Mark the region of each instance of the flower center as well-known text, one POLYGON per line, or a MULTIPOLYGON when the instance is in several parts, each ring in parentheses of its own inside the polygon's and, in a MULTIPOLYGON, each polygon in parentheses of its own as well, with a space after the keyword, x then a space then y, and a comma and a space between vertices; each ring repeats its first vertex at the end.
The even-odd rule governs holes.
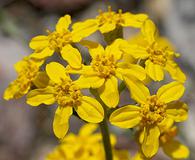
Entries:
POLYGON ((170 128, 167 130, 162 132, 161 136, 160 137, 160 142, 162 143, 166 143, 174 138, 177 134, 177 127, 175 126, 171 128, 170 128))
POLYGON ((143 126, 144 125, 150 124, 148 125, 150 125, 162 122, 166 116, 166 109, 167 105, 164 103, 158 100, 157 96, 155 95, 153 95, 147 98, 147 102, 146 103, 141 105, 142 109, 141 108, 140 112, 142 119, 143 126))
POLYGON ((39 66, 34 63, 33 61, 29 60, 25 60, 26 63, 22 70, 19 72, 18 77, 15 82, 17 83, 15 84, 18 84, 21 91, 25 91, 27 87, 30 87, 32 82, 35 78, 38 73, 39 69, 39 66))
POLYGON ((167 65, 166 64, 167 59, 167 55, 166 53, 167 47, 163 48, 159 48, 156 43, 154 44, 152 44, 147 50, 147 51, 149 54, 150 55, 149 58, 152 63, 157 64, 163 66, 167 65))
POLYGON ((61 32, 53 31, 55 32, 46 31, 48 32, 49 44, 51 49, 55 50, 60 51, 64 46, 72 41, 71 34, 71 32, 67 30, 65 30, 61 32))
POLYGON ((92 60, 91 65, 94 71, 98 73, 98 76, 102 78, 106 78, 110 77, 110 76, 115 74, 116 64, 116 62, 113 55, 108 56, 102 55, 98 55, 92 60))
POLYGON ((56 84, 54 85, 56 93, 56 100, 59 105, 63 107, 67 106, 71 106, 72 107, 80 105, 81 103, 82 94, 79 88, 75 84, 74 85, 70 79, 65 79, 67 80, 61 80, 63 81, 59 84, 56 84))
POLYGON ((99 10, 99 16, 97 16, 97 18, 99 22, 100 25, 102 25, 106 23, 115 23, 115 17, 116 13, 112 11, 112 10, 111 6, 108 6, 108 11, 106 12, 101 11, 103 10, 99 10))

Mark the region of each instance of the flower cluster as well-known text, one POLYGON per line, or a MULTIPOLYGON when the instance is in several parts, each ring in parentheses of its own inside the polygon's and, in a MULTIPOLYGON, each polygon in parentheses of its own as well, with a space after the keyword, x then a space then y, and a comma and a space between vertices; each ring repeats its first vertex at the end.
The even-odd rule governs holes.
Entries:
MULTIPOLYGON (((94 124, 87 124, 83 126, 82 126, 78 134, 79 135, 76 135, 72 133, 67 134, 65 137, 59 146, 58 146, 50 153, 48 155, 45 160, 89 160, 105 160, 105 154, 103 146, 102 137, 103 136, 99 133, 95 133, 95 130, 96 132, 98 126, 94 124)), ((123 150, 115 149, 115 146, 117 141, 115 136, 114 135, 110 135, 112 148, 114 156, 113 155, 113 160, 130 160, 130 156, 127 150, 123 150)))
MULTIPOLYGON (((124 13, 120 10, 116 13, 109 6, 107 12, 100 11, 99 15, 95 18, 84 21, 71 24, 71 17, 68 15, 61 17, 57 23, 54 31, 47 31, 47 35, 40 35, 33 38, 30 42, 29 46, 33 49, 33 53, 16 64, 15 68, 18 74, 17 79, 12 82, 4 92, 4 99, 8 100, 15 98, 19 98, 27 94, 27 103, 32 106, 38 106, 42 104, 48 105, 57 104, 58 106, 55 113, 53 124, 54 133, 63 143, 52 153, 48 156, 48 160, 59 159, 63 153, 64 159, 88 159, 89 156, 93 156, 99 159, 103 159, 104 152, 102 150, 102 146, 99 142, 100 135, 91 135, 95 127, 90 125, 81 129, 78 137, 71 134, 66 137, 69 127, 69 120, 71 115, 75 115, 86 122, 92 123, 96 123, 101 125, 108 120, 112 125, 127 129, 128 128, 134 129, 137 136, 137 141, 140 146, 140 150, 134 159, 145 159, 152 158, 158 151, 159 147, 162 147, 165 153, 173 159, 186 158, 190 155, 188 149, 178 141, 173 139, 176 135, 177 130, 174 123, 186 121, 188 114, 188 108, 186 104, 180 100, 184 93, 185 89, 184 84, 186 80, 185 75, 174 60, 179 57, 170 44, 159 36, 156 25, 150 20, 146 14, 133 14, 128 12, 124 13), (169 75, 170 82, 162 86, 154 93, 149 89, 148 85, 153 81, 161 81, 165 79, 165 74, 169 75), (139 34, 126 41, 123 37, 123 27, 129 27, 139 29, 139 34), (120 106, 120 93, 127 87, 130 93, 129 104, 133 99, 135 103, 123 106, 120 106), (103 45, 97 42, 92 41, 85 39, 95 32, 99 32, 104 38, 107 45, 103 45), (46 59, 54 54, 58 54, 66 63, 66 66, 56 62, 52 62, 46 64, 46 59), (88 49, 90 57, 90 61, 83 56, 78 49, 78 44, 88 49), (91 95, 85 95, 84 89, 89 89, 91 95), (47 65, 44 70, 42 65, 47 65), (66 148, 68 148, 68 152, 66 154, 66 148)), ((117 159, 116 153, 113 149, 114 159, 117 159)))

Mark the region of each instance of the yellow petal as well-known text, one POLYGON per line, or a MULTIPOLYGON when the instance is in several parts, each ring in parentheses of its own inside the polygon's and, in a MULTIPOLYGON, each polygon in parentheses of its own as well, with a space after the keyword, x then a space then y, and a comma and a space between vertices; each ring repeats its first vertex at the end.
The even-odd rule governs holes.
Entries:
POLYGON ((56 83, 62 82, 61 81, 62 79, 66 79, 68 78, 65 67, 59 63, 55 62, 52 62, 46 65, 46 70, 47 74, 52 81, 56 83))
POLYGON ((127 105, 129 106, 125 106, 120 108, 116 110, 111 114, 109 119, 110 123, 116 126, 123 128, 132 128, 139 124, 141 120, 140 114, 139 110, 140 112, 140 107, 132 105, 127 105))
POLYGON ((59 32, 63 32, 64 30, 68 30, 68 28, 71 23, 71 19, 70 15, 65 15, 65 16, 60 18, 57 23, 56 26, 56 31, 59 32))
POLYGON ((144 155, 148 158, 149 158, 153 156, 157 153, 159 146, 159 141, 160 131, 158 127, 156 126, 152 126, 154 127, 149 127, 145 128, 144 133, 144 139, 142 145, 142 151, 144 155))
POLYGON ((89 52, 92 58, 95 58, 98 54, 101 55, 105 54, 105 52, 103 46, 101 44, 91 41, 87 40, 83 40, 79 43, 81 44, 89 49, 89 52))
POLYGON ((170 140, 172 141, 169 141, 162 146, 163 150, 170 158, 175 159, 187 159, 189 156, 190 152, 187 146, 184 145, 179 142, 180 141, 174 140, 170 140))
POLYGON ((104 85, 99 88, 98 91, 100 95, 100 97, 102 100, 108 107, 113 108, 117 106, 119 102, 119 97, 118 86, 118 82, 117 78, 116 78, 113 76, 109 78, 105 80, 105 81, 104 85))
POLYGON ((181 98, 184 93, 185 89, 184 85, 180 82, 173 81, 175 82, 172 82, 168 84, 164 85, 158 89, 160 90, 157 91, 157 95, 162 102, 168 103, 172 101, 179 100, 177 99, 181 98))
POLYGON ((34 80, 33 79, 33 84, 38 88, 45 88, 49 83, 49 78, 45 72, 38 72, 38 73, 34 80))
POLYGON ((89 19, 83 22, 79 22, 75 23, 72 27, 73 29, 72 33, 72 37, 74 42, 78 42, 82 39, 86 37, 87 37, 92 34, 98 30, 98 25, 96 20, 94 19, 89 19))
POLYGON ((105 79, 103 78, 101 78, 97 76, 85 76, 82 75, 79 77, 80 78, 73 82, 76 84, 81 88, 97 88, 101 87, 104 83, 105 79))
POLYGON ((147 158, 142 154, 144 153, 139 152, 138 151, 132 159, 133 160, 146 160, 147 158))
POLYGON ((33 52, 30 56, 30 58, 34 59, 38 59, 38 60, 40 59, 44 59, 53 55, 54 51, 55 50, 49 49, 51 48, 47 47, 42 50, 37 52, 38 51, 33 52))
POLYGON ((122 52, 120 48, 121 44, 126 43, 124 41, 126 40, 120 39, 116 39, 112 44, 107 46, 105 50, 105 54, 110 55, 114 55, 114 57, 116 61, 121 59, 122 55, 122 52))
POLYGON ((23 96, 29 91, 31 87, 31 83, 28 83, 28 85, 23 85, 21 89, 21 83, 23 82, 17 82, 17 80, 16 80, 12 82, 8 85, 8 86, 4 92, 3 98, 6 100, 9 100, 14 98, 15 99, 21 98, 23 96))
POLYGON ((152 21, 148 19, 149 20, 146 20, 143 24, 143 25, 141 29, 142 33, 145 37, 149 44, 153 44, 151 43, 155 42, 156 37, 157 33, 157 30, 155 25, 152 21))
POLYGON ((110 23, 111 22, 107 22, 105 23, 100 27, 99 28, 100 32, 103 33, 107 33, 114 30, 116 28, 116 24, 114 22, 110 23))
POLYGON ((142 26, 144 22, 148 17, 146 14, 137 14, 126 13, 122 14, 122 17, 123 21, 122 26, 127 26, 125 27, 129 26, 132 27, 141 28, 141 26, 142 26))
POLYGON ((186 80, 186 76, 185 75, 178 65, 172 61, 167 61, 165 68, 169 73, 173 79, 184 83, 186 80))
POLYGON ((170 118, 165 118, 162 122, 158 124, 159 127, 161 132, 167 131, 168 130, 173 126, 174 122, 174 120, 170 118))
POLYGON ((148 96, 149 98, 150 94, 150 93, 148 88, 140 81, 132 77, 131 78, 129 77, 123 76, 123 78, 127 86, 131 93, 131 97, 139 103, 142 104, 140 103, 145 103, 148 96))
POLYGON ((14 63, 14 68, 16 71, 18 73, 24 70, 24 69, 28 64, 28 62, 23 59, 23 60, 18 61, 15 65, 14 63))
POLYGON ((144 80, 146 77, 146 73, 143 67, 139 66, 139 65, 127 63, 121 62, 120 61, 117 65, 117 70, 115 71, 120 73, 120 74, 125 76, 129 78, 132 78, 132 76, 140 80, 144 80))
POLYGON ((84 120, 88 122, 94 123, 98 123, 102 121, 104 117, 104 112, 103 108, 99 102, 95 99, 90 97, 84 96, 83 95, 81 105, 75 107, 75 109, 79 116, 80 117, 84 120))
POLYGON ((61 139, 64 138, 69 128, 69 119, 72 114, 73 110, 72 112, 72 107, 66 106, 68 107, 61 107, 59 106, 56 111, 55 114, 53 124, 53 128, 54 134, 55 134, 57 138, 61 139))
POLYGON ((89 123, 90 124, 86 124, 81 127, 79 131, 79 135, 84 136, 90 136, 91 135, 97 130, 98 126, 99 125, 95 124, 89 123))
POLYGON ((51 104, 55 103, 55 99, 56 100, 54 95, 54 91, 53 87, 48 86, 47 88, 36 89, 29 92, 27 96, 27 102, 26 100, 27 104, 28 104, 32 106, 37 106, 41 104, 51 105, 51 104))
POLYGON ((67 44, 69 45, 64 46, 61 51, 61 55, 63 59, 67 61, 71 67, 77 69, 81 68, 82 64, 81 62, 82 60, 80 52, 75 48, 74 49, 71 45, 67 44))
POLYGON ((168 118, 170 118, 177 122, 181 122, 187 120, 188 116, 188 108, 187 104, 186 104, 182 102, 176 101, 178 102, 175 102, 168 104, 166 111, 168 118))
POLYGON ((124 53, 132 55, 134 58, 139 59, 139 58, 144 59, 148 58, 149 56, 148 51, 147 53, 146 48, 141 46, 142 45, 132 44, 125 44, 123 43, 120 48, 124 53))
POLYGON ((48 37, 43 35, 39 35, 41 36, 37 36, 33 38, 32 39, 29 44, 29 46, 31 49, 40 50, 41 50, 49 46, 49 44, 48 37))
POLYGON ((152 79, 155 81, 160 81, 164 79, 164 74, 163 67, 157 64, 152 63, 150 60, 148 60, 144 63, 146 63, 146 65, 145 69, 147 73, 150 77, 152 79))

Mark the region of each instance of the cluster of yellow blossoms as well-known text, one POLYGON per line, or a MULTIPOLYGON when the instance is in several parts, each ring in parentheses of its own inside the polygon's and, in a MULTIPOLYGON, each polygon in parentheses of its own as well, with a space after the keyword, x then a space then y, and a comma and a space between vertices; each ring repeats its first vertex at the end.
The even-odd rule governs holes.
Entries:
MULTIPOLYGON (((27 94, 27 103, 32 106, 38 106, 42 104, 48 105, 57 104, 58 106, 55 113, 53 124, 54 133, 63 143, 58 147, 48 156, 47 160, 60 159, 104 159, 104 155, 101 139, 99 134, 92 134, 96 127, 92 125, 82 128, 78 136, 72 134, 66 135, 69 128, 69 120, 71 115, 76 115, 86 122, 103 124, 108 120, 113 125, 122 128, 133 128, 137 133, 140 150, 133 159, 137 160, 142 159, 151 159, 157 152, 160 146, 171 159, 181 159, 189 157, 189 151, 187 147, 183 145, 178 141, 174 139, 177 133, 175 122, 181 122, 186 120, 188 116, 188 109, 187 105, 179 100, 183 95, 185 90, 184 83, 186 79, 185 75, 174 60, 179 56, 170 45, 159 37, 157 29, 153 22, 144 14, 132 14, 128 12, 124 13, 120 10, 116 13, 109 7, 107 12, 102 12, 95 18, 80 22, 75 23, 71 26, 71 18, 68 14, 60 18, 54 31, 47 31, 47 36, 43 35, 37 36, 31 40, 29 46, 33 49, 33 53, 16 64, 15 68, 18 74, 17 79, 12 82, 5 91, 3 98, 7 100, 15 98, 19 98, 27 94), (159 88, 155 95, 151 92, 147 86, 152 81, 163 81, 167 72, 174 81, 164 85, 159 88), (120 94, 126 86, 130 92, 130 98, 136 102, 125 106, 119 106, 120 98, 120 94), (140 33, 129 40, 123 39, 123 27, 129 27, 140 29, 140 33), (107 45, 105 46, 85 39, 95 32, 98 32, 102 34, 107 45), (57 62, 51 62, 47 65, 45 60, 54 54, 57 54, 64 59, 67 65, 65 66, 57 62), (82 57, 77 45, 81 45, 88 49, 91 58, 90 62, 82 57), (83 89, 89 89, 93 96, 88 96, 84 95, 83 89), (41 68, 46 64, 45 70, 41 68), (72 75, 77 75, 76 78, 72 75)), ((117 156, 121 154, 113 149, 114 159, 123 159, 117 156)), ((129 158, 122 158, 125 160, 129 158)))
MULTIPOLYGON (((69 133, 62 141, 60 145, 58 146, 50 153, 48 155, 45 160, 105 160, 105 154, 103 146, 102 137, 103 136, 99 133, 95 133, 95 130, 96 132, 98 126, 94 124, 87 124, 82 127, 81 128, 78 134, 79 135, 72 134, 74 133, 69 133)), ((116 149, 114 148, 117 142, 117 140, 115 136, 114 135, 110 135, 112 148, 113 152, 113 160, 130 160, 130 156, 128 152, 128 150, 122 150, 116 149)))

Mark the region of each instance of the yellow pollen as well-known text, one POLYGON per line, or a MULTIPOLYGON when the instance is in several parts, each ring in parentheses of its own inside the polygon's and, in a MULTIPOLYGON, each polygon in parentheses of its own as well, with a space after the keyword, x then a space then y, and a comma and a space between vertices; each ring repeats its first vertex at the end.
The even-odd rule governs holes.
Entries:
POLYGON ((166 143, 171 140, 175 137, 176 137, 178 131, 176 126, 175 126, 171 128, 170 128, 165 131, 162 131, 162 133, 160 137, 160 142, 162 143, 166 143))
POLYGON ((167 59, 167 55, 166 53, 167 47, 166 47, 162 49, 163 48, 158 48, 157 44, 156 43, 152 45, 147 49, 147 51, 149 54, 150 55, 149 58, 152 63, 157 64, 163 66, 167 65, 166 64, 167 59))
POLYGON ((19 87, 21 92, 25 91, 26 89, 27 88, 31 86, 32 84, 32 82, 35 78, 38 73, 39 69, 39 68, 34 62, 29 60, 24 60, 26 61, 26 65, 23 68, 18 74, 18 78, 14 81, 18 86, 19 87))
POLYGON ((99 77, 104 78, 106 78, 110 77, 110 76, 115 74, 116 64, 116 62, 113 55, 108 56, 102 55, 98 55, 92 60, 91 65, 95 72, 97 72, 99 77))
POLYGON ((116 13, 112 11, 112 10, 111 6, 108 6, 108 11, 106 12, 102 12, 102 10, 99 10, 99 16, 97 16, 98 22, 99 20, 99 25, 102 25, 106 23, 114 23, 116 21, 115 18, 116 13))
POLYGON ((143 126, 144 125, 150 125, 159 123, 163 121, 166 116, 166 109, 167 105, 159 100, 157 96, 155 95, 153 95, 147 98, 147 102, 146 103, 141 105, 142 109, 141 108, 140 112, 142 119, 143 126))
POLYGON ((79 88, 75 84, 74 85, 70 79, 65 79, 59 84, 55 84, 56 98, 57 103, 62 107, 69 106, 73 107, 76 106, 80 105, 81 103, 82 94, 79 88))
POLYGON ((54 50, 59 51, 67 44, 71 42, 72 40, 71 32, 67 30, 63 30, 62 32, 53 31, 55 32, 46 31, 48 32, 49 44, 50 46, 49 47, 54 50))

